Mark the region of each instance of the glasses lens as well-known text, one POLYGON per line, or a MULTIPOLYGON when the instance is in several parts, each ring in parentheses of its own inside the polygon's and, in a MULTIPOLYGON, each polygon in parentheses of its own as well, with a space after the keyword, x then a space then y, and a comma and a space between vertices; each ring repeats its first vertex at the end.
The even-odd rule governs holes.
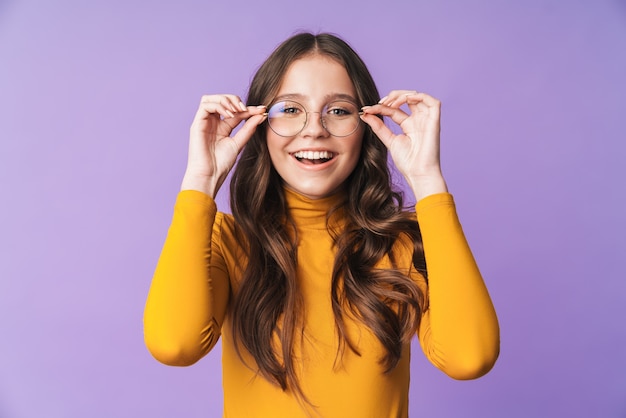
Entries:
POLYGON ((296 102, 290 101, 282 101, 276 103, 270 107, 267 118, 270 128, 277 134, 281 136, 295 136, 301 131, 306 123, 307 115, 303 106, 296 102))
MULTIPOLYGON (((305 126, 307 122, 307 110, 300 104, 293 101, 286 100, 275 103, 269 108, 267 118, 270 128, 278 135, 287 137, 299 134, 305 126)), ((324 128, 332 135, 338 137, 342 137, 349 136, 357 130, 360 122, 358 107, 353 102, 340 100, 329 103, 325 106, 320 114, 324 128)))
POLYGON ((360 121, 358 108, 354 103, 347 101, 335 101, 326 105, 322 113, 325 126, 329 133, 335 136, 340 137, 347 136, 355 132, 358 127, 360 121))

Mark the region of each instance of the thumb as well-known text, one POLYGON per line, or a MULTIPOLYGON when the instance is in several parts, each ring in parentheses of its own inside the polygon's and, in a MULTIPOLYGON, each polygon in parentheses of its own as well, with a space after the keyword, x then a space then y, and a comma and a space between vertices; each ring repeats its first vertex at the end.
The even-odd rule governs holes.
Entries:
POLYGON ((373 114, 364 113, 361 117, 362 120, 371 127, 372 130, 385 146, 389 148, 392 141, 393 133, 385 124, 383 120, 377 116, 373 114))
POLYGON ((258 114, 253 116, 249 118, 232 138, 235 143, 236 143, 238 152, 242 149, 251 137, 256 130, 258 126, 264 121, 266 117, 262 114, 258 114))

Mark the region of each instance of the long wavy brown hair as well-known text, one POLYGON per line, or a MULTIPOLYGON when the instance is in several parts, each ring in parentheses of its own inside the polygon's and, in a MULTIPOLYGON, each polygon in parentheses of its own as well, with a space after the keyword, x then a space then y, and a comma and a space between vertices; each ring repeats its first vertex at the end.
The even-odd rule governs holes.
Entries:
MULTIPOLYGON (((426 278, 426 268, 419 230, 414 215, 404 211, 402 195, 392 189, 386 148, 366 125, 358 164, 346 181, 345 198, 328 214, 329 218, 340 209, 346 224, 340 230, 330 228, 336 252, 332 277, 332 305, 339 342, 337 357, 339 361, 346 347, 358 354, 358 348, 348 337, 345 319, 358 320, 371 329, 387 352, 380 360, 383 374, 391 371, 399 362, 403 347, 414 335, 419 325, 421 315, 428 305, 427 297, 407 275, 407 271, 377 268, 377 263, 386 256, 396 268, 392 247, 401 236, 408 237, 413 244, 413 264, 426 278)), ((295 338, 302 335, 302 299, 296 276, 297 250, 297 234, 286 203, 282 181, 272 165, 266 143, 267 126, 262 125, 246 145, 234 171, 230 187, 231 208, 247 255, 247 261, 230 311, 233 337, 241 357, 241 346, 250 353, 256 362, 260 374, 285 390, 289 389, 300 399, 308 400, 301 389, 295 370, 293 350, 295 338)), ((312 54, 319 54, 332 59, 344 66, 353 83, 361 106, 379 102, 379 94, 367 67, 353 49, 344 41, 334 35, 302 33, 288 39, 277 48, 261 66, 252 80, 247 99, 248 105, 267 104, 277 92, 286 71, 294 61, 312 54)))

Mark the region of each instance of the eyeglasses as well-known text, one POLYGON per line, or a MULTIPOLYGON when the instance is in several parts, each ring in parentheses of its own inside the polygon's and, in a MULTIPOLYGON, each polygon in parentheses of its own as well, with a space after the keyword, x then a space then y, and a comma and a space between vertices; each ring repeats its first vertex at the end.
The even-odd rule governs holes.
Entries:
POLYGON ((351 135, 359 128, 361 111, 360 113, 357 105, 349 101, 341 100, 333 101, 325 105, 321 112, 307 112, 303 105, 295 101, 289 100, 285 100, 274 103, 270 106, 268 112, 264 114, 267 116, 268 123, 273 132, 280 136, 289 137, 299 134, 305 127, 310 113, 319 113, 322 125, 328 133, 336 137, 345 137, 351 135))

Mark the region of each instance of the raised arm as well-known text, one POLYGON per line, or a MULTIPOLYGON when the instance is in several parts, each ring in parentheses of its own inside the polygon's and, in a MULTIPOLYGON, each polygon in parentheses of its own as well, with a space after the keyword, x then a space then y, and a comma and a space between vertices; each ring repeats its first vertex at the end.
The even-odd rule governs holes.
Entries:
POLYGON ((469 379, 479 377, 491 369, 499 354, 499 326, 494 308, 483 280, 461 228, 452 197, 447 191, 447 187, 440 168, 440 101, 426 94, 408 90, 394 90, 377 104, 363 108, 363 118, 387 147, 397 168, 404 176, 418 201, 416 209, 423 240, 429 283, 428 287, 430 307, 423 317, 419 332, 420 340, 425 353, 432 363, 454 379, 469 379), (376 115, 388 116, 403 130, 395 135, 376 115), (408 113, 401 109, 404 104, 408 107, 408 113))
POLYGON ((203 97, 190 130, 189 154, 187 167, 175 208, 173 219, 151 285, 144 312, 144 336, 147 347, 156 359, 166 364, 181 366, 193 364, 208 352, 217 341, 228 302, 229 288, 228 274, 219 253, 219 225, 215 225, 216 207, 213 199, 234 163, 238 154, 263 118, 264 107, 246 107, 236 95, 213 95, 203 97), (235 127, 245 119, 243 126, 233 137, 229 136, 235 127))

